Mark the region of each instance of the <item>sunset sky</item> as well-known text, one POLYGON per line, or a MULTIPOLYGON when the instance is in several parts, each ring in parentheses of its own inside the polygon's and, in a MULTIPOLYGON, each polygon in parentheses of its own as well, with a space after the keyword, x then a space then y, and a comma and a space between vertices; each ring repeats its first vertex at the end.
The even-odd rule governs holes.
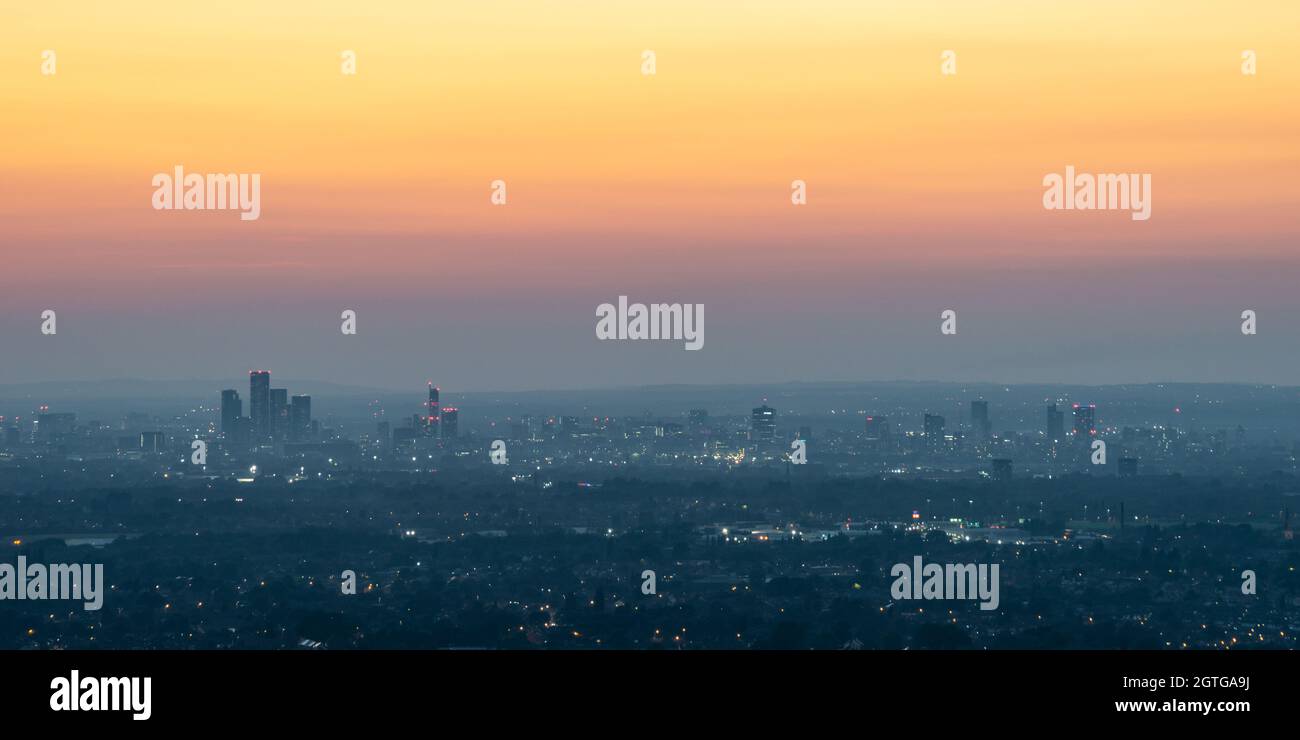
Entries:
POLYGON ((474 390, 798 380, 925 379, 1094 383, 1171 380, 1300 383, 1300 3, 1185 0, 801 2, 576 2, 83 2, 10 3, 0 13, 0 383, 91 378, 237 378, 255 365, 285 376, 404 389, 434 378, 445 388, 474 390), (597 342, 594 308, 622 294, 636 301, 705 304, 705 349, 687 353, 678 342, 597 342), (234 211, 153 211, 151 177, 178 165, 197 173, 261 173, 261 219, 242 222, 234 211), (1152 218, 1140 223, 1123 211, 1044 211, 1042 178, 1072 165, 1081 172, 1152 174, 1152 218), (939 335, 939 312, 958 311, 958 336, 939 335), (358 311, 358 336, 339 333, 341 310, 358 311), (1258 311, 1259 335, 1240 334, 1242 309, 1258 311), (58 335, 40 335, 40 312, 58 311, 58 335), (791 180, 808 182, 808 206, 790 204, 791 180), (506 181, 509 204, 490 204, 490 182, 506 181), (955 51, 958 74, 940 75, 940 54, 955 51), (357 75, 341 74, 341 51, 356 51, 357 75), (1256 51, 1258 74, 1242 75, 1241 52, 1256 51), (57 74, 41 74, 42 50, 57 53, 57 74), (657 74, 641 74, 643 50, 656 52, 657 74))

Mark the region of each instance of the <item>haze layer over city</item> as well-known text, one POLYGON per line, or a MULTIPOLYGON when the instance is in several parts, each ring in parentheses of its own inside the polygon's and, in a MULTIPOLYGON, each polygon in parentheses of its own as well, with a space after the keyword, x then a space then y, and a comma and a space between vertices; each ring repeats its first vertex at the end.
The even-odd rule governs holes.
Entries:
POLYGON ((405 393, 291 380, 257 369, 242 377, 214 381, 46 383, 0 386, 0 522, 7 547, 31 560, 106 563, 108 606, 83 613, 28 600, 0 613, 0 639, 6 647, 353 647, 680 648, 911 647, 1158 648, 1293 647, 1297 593, 1290 514, 1299 498, 1300 389, 1278 386, 1202 384, 1055 387, 917 382, 775 384, 768 386, 661 386, 557 392, 459 393, 430 381, 405 393), (970 601, 909 603, 891 592, 891 568, 919 557, 934 561, 997 563, 1002 577, 995 612, 970 601), (1246 566, 1269 580, 1267 597, 1243 596, 1238 575, 1246 566), (359 577, 356 596, 339 596, 344 571, 359 577))

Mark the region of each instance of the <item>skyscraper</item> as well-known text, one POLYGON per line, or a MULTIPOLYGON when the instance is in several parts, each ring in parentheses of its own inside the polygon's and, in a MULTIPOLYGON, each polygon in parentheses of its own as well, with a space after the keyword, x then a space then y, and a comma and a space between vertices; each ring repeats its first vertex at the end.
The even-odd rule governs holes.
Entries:
POLYGON ((883 441, 888 439, 890 435, 890 424, 887 417, 875 415, 867 415, 865 421, 865 436, 868 441, 883 441))
POLYGON ((1073 434, 1076 439, 1087 440, 1096 435, 1095 418, 1095 404, 1083 405, 1077 403, 1073 405, 1073 434))
POLYGON ((250 405, 249 409, 254 435, 260 440, 271 435, 270 386, 270 371, 250 371, 250 405))
POLYGON ((291 398, 290 411, 290 417, 289 438, 295 441, 305 439, 310 435, 311 425, 311 397, 307 395, 296 395, 291 398))
POLYGON ((242 402, 237 391, 233 389, 229 389, 221 391, 221 432, 228 439, 235 438, 238 421, 242 414, 242 402))
POLYGON ((931 452, 936 452, 943 449, 945 421, 944 417, 937 415, 925 414, 923 426, 924 434, 924 438, 926 449, 931 452))
POLYGON ((752 410, 751 423, 751 439, 758 441, 772 441, 775 436, 775 420, 776 410, 765 404, 752 410))
POLYGON ((75 413, 56 413, 42 412, 37 414, 33 429, 33 436, 37 441, 46 442, 55 441, 58 437, 71 434, 74 430, 76 417, 75 413))
POLYGON ((1050 442, 1058 442, 1064 439, 1064 416, 1063 412, 1059 411, 1056 404, 1052 404, 1047 407, 1047 436, 1050 442))
POLYGON ((988 439, 991 435, 991 426, 988 411, 988 401, 971 401, 971 414, 972 428, 977 439, 988 439))
POLYGON ((454 407, 446 407, 441 414, 441 430, 443 439, 453 439, 457 437, 458 433, 458 409, 454 407))
POLYGON ((289 413, 287 388, 271 388, 270 393, 271 436, 277 440, 285 439, 288 435, 290 418, 289 413))
POLYGON ((163 450, 164 446, 164 436, 162 432, 158 431, 146 431, 139 434, 139 448, 144 451, 149 452, 159 452, 163 450))
POLYGON ((426 436, 437 437, 439 433, 439 427, 441 422, 440 399, 439 401, 440 389, 430 381, 428 385, 428 400, 426 404, 426 409, 424 421, 424 432, 426 436))

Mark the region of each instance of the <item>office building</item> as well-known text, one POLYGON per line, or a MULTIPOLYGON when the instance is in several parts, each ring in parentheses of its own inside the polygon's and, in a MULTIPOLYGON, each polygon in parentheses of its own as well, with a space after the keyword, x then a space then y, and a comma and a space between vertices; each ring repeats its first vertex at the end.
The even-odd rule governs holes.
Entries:
POLYGON ((311 397, 307 395, 296 395, 291 398, 290 409, 289 438, 296 441, 307 439, 311 434, 312 421, 311 404, 311 397))
POLYGON ((752 410, 751 423, 751 439, 757 441, 770 441, 775 438, 776 416, 776 410, 765 404, 752 410))
POLYGON ((887 441, 890 436, 890 423, 887 417, 876 415, 869 415, 865 417, 865 436, 868 441, 879 442, 887 441))
POLYGON ((1073 405, 1073 437, 1086 440, 1096 435, 1095 416, 1095 404, 1083 405, 1077 403, 1073 405))
POLYGON ((923 423, 924 439, 926 450, 932 452, 936 452, 942 450, 944 446, 944 435, 945 421, 944 417, 937 415, 925 414, 923 423))
POLYGON ((1065 438, 1064 431, 1064 414, 1058 408, 1056 404, 1051 404, 1047 409, 1047 437, 1050 442, 1059 442, 1065 438))
POLYGON ((414 442, 417 434, 417 428, 404 426, 392 430, 392 446, 394 450, 404 451, 408 451, 414 446, 414 442))
POLYGON ((453 439, 457 437, 458 433, 458 409, 454 407, 447 407, 441 410, 441 431, 443 439, 453 439))
POLYGON ((971 401, 971 419, 972 429, 976 438, 986 440, 991 436, 991 425, 988 410, 988 401, 971 401))
POLYGON ((270 436, 272 428, 270 400, 270 371, 250 371, 250 404, 249 408, 253 431, 260 440, 270 436))
POLYGON ((227 439, 233 439, 236 431, 238 420, 242 415, 242 401, 237 391, 233 389, 229 389, 221 391, 221 405, 220 412, 221 432, 227 439))
POLYGON ((162 432, 158 431, 150 431, 140 433, 139 438, 139 446, 142 451, 149 452, 161 452, 164 448, 164 436, 162 432))
POLYGON ((76 413, 55 413, 43 412, 37 414, 35 420, 33 428, 33 438, 39 442, 50 442, 65 435, 71 434, 75 427, 76 413))
POLYGON ((271 388, 270 396, 271 436, 277 440, 287 439, 290 423, 290 412, 288 404, 288 393, 286 388, 271 388))
POLYGON ((441 421, 440 398, 440 389, 429 381, 428 388, 428 399, 426 403, 426 409, 423 421, 424 436, 438 437, 441 421))

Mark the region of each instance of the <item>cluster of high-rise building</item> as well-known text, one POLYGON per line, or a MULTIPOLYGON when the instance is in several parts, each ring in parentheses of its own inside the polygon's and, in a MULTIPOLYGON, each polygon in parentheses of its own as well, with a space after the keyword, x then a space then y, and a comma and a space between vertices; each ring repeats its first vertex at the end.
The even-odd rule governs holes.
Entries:
POLYGON ((459 435, 459 409, 452 406, 442 406, 440 398, 440 388, 429 381, 427 389, 427 399, 421 412, 407 418, 406 424, 394 429, 388 421, 383 420, 383 408, 372 411, 372 416, 376 421, 376 433, 379 445, 384 448, 406 449, 416 444, 418 440, 426 440, 420 444, 457 439, 459 435))
MULTIPOLYGON (((943 416, 925 413, 921 441, 926 453, 939 454, 948 451, 954 439, 971 444, 971 449, 978 453, 988 453, 998 449, 997 442, 1003 442, 1002 449, 1009 440, 994 436, 987 400, 977 400, 970 403, 970 436, 957 435, 953 440, 946 436, 945 428, 946 422, 943 416)), ((1096 404, 1071 404, 1072 426, 1067 433, 1064 412, 1054 403, 1046 406, 1046 437, 1049 452, 1054 456, 1067 444, 1071 449, 1064 453, 1066 458, 1085 456, 1093 441, 1099 436, 1096 420, 1096 404)), ((888 440, 888 422, 881 416, 868 416, 866 422, 866 438, 870 441, 888 440)), ((1011 460, 993 457, 990 475, 996 479, 1009 479, 1011 475, 1011 460)), ((1136 476, 1138 460, 1131 457, 1119 457, 1117 467, 1120 476, 1136 476)), ((1133 429, 1126 427, 1127 434, 1121 445, 1121 449, 1131 448, 1133 429)))
POLYGON ((260 444, 276 442, 301 442, 311 440, 317 435, 318 425, 312 420, 311 399, 309 395, 288 396, 287 389, 270 387, 270 371, 254 370, 249 372, 249 408, 247 417, 243 413, 243 403, 238 391, 232 388, 221 391, 220 415, 222 436, 229 442, 244 444, 260 444))
MULTIPOLYGON (((1069 440, 1085 441, 1097 437, 1095 404, 1072 403, 1073 426, 1067 436, 1065 429, 1065 415, 1054 402, 1046 407, 1046 435, 1049 442, 1057 443, 1069 440)), ((994 436, 989 411, 989 403, 983 399, 970 402, 971 433, 976 442, 986 442, 994 436)), ((943 444, 946 421, 943 416, 926 413, 924 417, 923 430, 927 448, 937 448, 943 444)), ((879 439, 888 435, 888 422, 885 417, 870 415, 866 417, 866 431, 868 439, 879 439)))
POLYGON ((426 403, 425 413, 421 416, 416 416, 413 421, 413 427, 420 430, 424 437, 447 439, 452 439, 458 437, 458 408, 449 406, 443 407, 440 403, 440 388, 430 381, 428 385, 428 399, 426 403))
MULTIPOLYGON (((194 473, 191 444, 200 439, 211 444, 206 472, 241 474, 256 466, 259 475, 299 476, 356 469, 453 470, 489 463, 487 448, 498 438, 508 443, 514 464, 577 469, 625 469, 632 466, 750 468, 784 465, 797 449, 808 474, 876 474, 942 479, 968 475, 999 479, 1083 473, 1122 476, 1293 468, 1300 466, 1300 441, 1286 439, 1287 430, 1232 428, 1226 419, 1217 430, 1188 422, 1175 403, 1152 408, 1101 397, 1098 404, 1056 400, 1086 393, 982 396, 954 386, 945 392, 878 395, 833 406, 789 396, 789 406, 727 398, 721 414, 683 404, 670 413, 647 410, 621 415, 582 414, 535 399, 491 399, 460 429, 458 409, 443 403, 437 385, 397 401, 403 411, 385 416, 384 400, 353 397, 331 406, 328 422, 313 420, 312 397, 273 387, 269 371, 250 371, 248 388, 221 390, 219 404, 189 404, 161 414, 131 411, 105 424, 97 406, 78 414, 41 405, 18 417, 10 407, 0 419, 0 467, 63 457, 81 462, 143 460, 142 470, 157 470, 161 459, 176 473, 194 473), (1096 406, 1112 409, 1101 420, 1096 406)), ((1238 403, 1243 420, 1254 410, 1249 397, 1238 403)))

